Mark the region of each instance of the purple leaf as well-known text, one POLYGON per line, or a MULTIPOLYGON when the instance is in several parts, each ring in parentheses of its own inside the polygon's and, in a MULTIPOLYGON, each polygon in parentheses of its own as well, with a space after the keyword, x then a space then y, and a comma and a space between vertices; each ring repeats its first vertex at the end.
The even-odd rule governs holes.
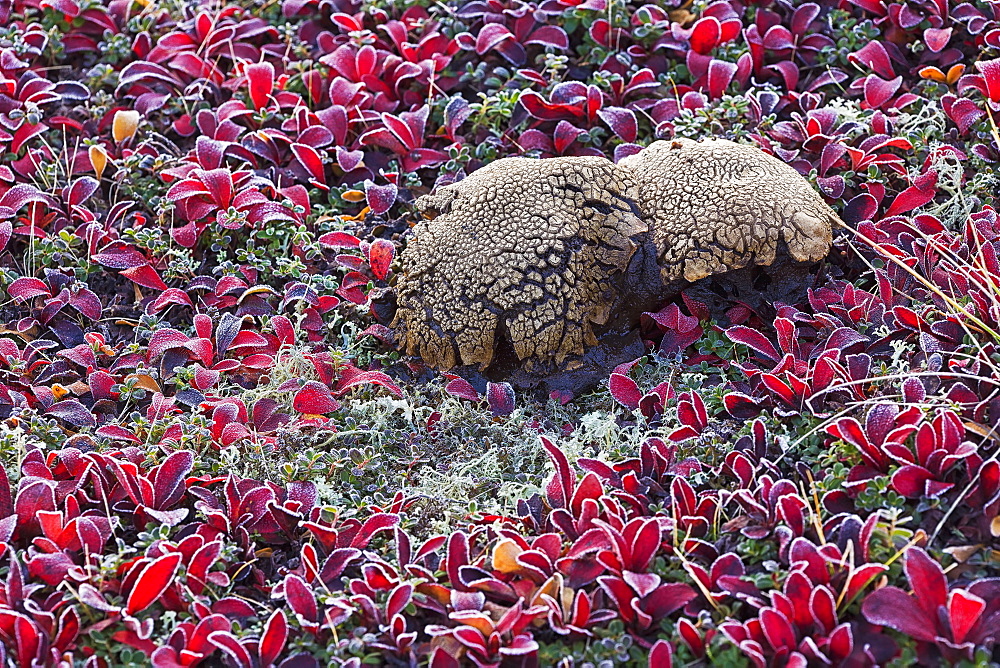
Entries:
POLYGON ((935 623, 925 615, 915 603, 914 598, 899 588, 890 586, 878 590, 868 595, 862 603, 862 614, 871 623, 889 627, 919 640, 933 642, 936 637, 935 623))
POLYGON ((487 23, 480 31, 477 37, 475 48, 478 55, 482 55, 494 48, 505 40, 514 38, 514 36, 507 27, 499 23, 487 23))
POLYGON ((471 383, 460 377, 453 377, 445 387, 445 391, 453 396, 464 399, 477 402, 482 399, 471 383))
POLYGON ((471 105, 462 97, 457 95, 450 99, 444 110, 444 122, 450 136, 454 137, 456 131, 472 113, 471 105))
POLYGON ((697 596, 693 588, 683 583, 666 583, 661 585, 644 599, 643 604, 647 611, 656 619, 662 619, 685 605, 697 596))
POLYGON ((508 383, 495 383, 487 382, 486 398, 491 411, 493 415, 501 417, 510 415, 515 410, 515 394, 512 386, 508 383))
POLYGON ((349 151, 340 146, 336 146, 336 152, 337 162, 342 171, 346 173, 354 170, 360 165, 364 158, 364 152, 360 150, 349 151))
POLYGON ((644 147, 640 145, 632 143, 624 143, 615 147, 614 156, 614 162, 618 162, 623 159, 632 155, 639 153, 644 147))
POLYGON ((174 452, 163 461, 157 468, 153 483, 154 497, 156 505, 159 509, 164 509, 175 503, 183 496, 185 488, 183 484, 184 479, 192 470, 195 459, 194 453, 189 450, 179 450, 174 452))
POLYGON ((132 246, 120 241, 114 241, 103 249, 98 253, 92 256, 92 260, 106 267, 117 269, 128 269, 137 267, 148 264, 148 259, 139 250, 132 246))
POLYGON ((892 476, 891 483, 894 490, 901 495, 908 498, 919 498, 925 494, 926 488, 926 483, 934 478, 933 474, 922 466, 912 465, 906 465, 897 470, 892 476))
POLYGON ((902 76, 898 76, 890 80, 886 80, 875 75, 870 75, 864 79, 864 88, 865 100, 868 105, 874 108, 879 108, 889 102, 902 85, 902 76))
POLYGON ((781 356, 775 348, 771 341, 766 338, 763 334, 743 325, 738 325, 725 330, 725 333, 728 338, 736 343, 745 345, 776 362, 780 360, 781 356))
POLYGON ((982 118, 986 115, 986 112, 981 108, 972 100, 968 98, 958 98, 952 94, 947 94, 941 98, 943 108, 948 117, 957 125, 961 134, 965 134, 982 118))
POLYGON ((0 221, 0 251, 5 249, 12 235, 13 227, 9 220, 0 221))
POLYGON ((52 405, 46 412, 46 414, 56 416, 77 427, 94 427, 97 423, 96 419, 92 412, 75 399, 65 399, 52 405))
POLYGON ((325 166, 321 156, 317 150, 310 145, 298 143, 291 143, 291 150, 299 162, 311 176, 310 183, 324 190, 328 189, 325 173, 325 166))
POLYGON ((947 581, 941 566, 922 549, 914 547, 906 551, 904 562, 904 571, 919 605, 929 617, 936 615, 939 607, 946 605, 948 588, 947 581))
POLYGON ((563 50, 569 48, 569 39, 567 34, 562 27, 554 25, 545 25, 532 32, 524 44, 545 46, 563 50))
POLYGON ((397 186, 391 183, 380 187, 369 180, 365 180, 365 192, 367 203, 373 214, 380 215, 386 213, 395 202, 397 195, 397 186))
POLYGON ((946 28, 927 28, 924 32, 924 42, 932 53, 940 53, 946 47, 952 36, 953 28, 950 27, 946 28))
POLYGON ((597 111, 598 116, 624 141, 631 143, 636 140, 638 132, 638 127, 636 118, 634 112, 628 109, 619 107, 606 107, 597 111))
POLYGON ((849 62, 865 66, 869 68, 884 79, 891 79, 895 77, 895 73, 891 64, 888 53, 883 44, 879 41, 875 40, 867 43, 864 47, 853 53, 848 56, 849 62))
POLYGON ((867 220, 872 220, 877 212, 878 208, 878 201, 871 195, 867 193, 861 193, 850 200, 846 206, 843 213, 843 220, 849 224, 855 224, 867 220))

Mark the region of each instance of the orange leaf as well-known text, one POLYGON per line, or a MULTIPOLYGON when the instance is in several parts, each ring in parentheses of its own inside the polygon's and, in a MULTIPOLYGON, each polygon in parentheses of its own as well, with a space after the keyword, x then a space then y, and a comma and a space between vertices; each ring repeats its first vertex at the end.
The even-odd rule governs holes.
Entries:
POLYGON ((947 73, 946 82, 950 85, 954 84, 963 75, 966 68, 965 64, 957 64, 950 67, 947 73))
POLYGON ((499 542, 494 549, 492 561, 493 569, 506 574, 515 573, 521 570, 521 566, 516 562, 516 558, 523 550, 516 542, 510 539, 504 539, 499 542))
POLYGON ((136 379, 135 386, 155 393, 162 391, 155 379, 146 374, 131 374, 125 379, 128 380, 134 378, 136 379))
POLYGON ((100 180, 107 164, 108 160, 108 155, 104 148, 98 145, 94 145, 90 147, 88 152, 91 165, 95 172, 98 180, 100 180))
POLYGON ((922 78, 929 79, 941 83, 947 83, 947 76, 939 68, 932 66, 928 66, 920 69, 918 74, 922 78))
MULTIPOLYGON (((533 596, 531 601, 531 605, 544 604, 540 598, 543 594, 549 596, 555 601, 561 603, 565 596, 560 595, 563 589, 563 578, 561 574, 556 572, 540 586, 533 596)), ((570 602, 572 602, 572 594, 570 591, 570 602)))

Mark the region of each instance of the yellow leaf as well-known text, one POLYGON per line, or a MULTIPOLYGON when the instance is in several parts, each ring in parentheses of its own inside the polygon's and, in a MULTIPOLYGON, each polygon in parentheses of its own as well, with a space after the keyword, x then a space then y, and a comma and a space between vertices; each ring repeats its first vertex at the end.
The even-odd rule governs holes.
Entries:
POLYGON ((996 516, 992 521, 990 526, 992 537, 1000 537, 1000 516, 996 516))
POLYGON ((977 544, 975 545, 967 545, 945 548, 943 551, 951 555, 954 559, 960 563, 964 563, 980 550, 984 546, 981 544, 977 544))
POLYGON ((364 201, 366 197, 364 192, 359 190, 348 190, 342 194, 342 199, 349 202, 355 203, 364 201))
POLYGON ((319 217, 316 221, 316 225, 318 225, 327 222, 332 222, 334 221, 339 222, 343 222, 345 219, 345 217, 341 215, 332 216, 334 215, 324 215, 319 217))
POLYGON ((246 298, 254 294, 268 293, 274 295, 278 294, 276 291, 268 286, 260 285, 245 290, 237 300, 237 304, 241 304, 246 298))
POLYGON ((548 596, 558 603, 560 603, 561 596, 561 592, 563 588, 563 576, 558 572, 554 574, 540 586, 531 599, 531 606, 542 604, 541 596, 544 594, 548 596))
POLYGON ((100 180, 107 164, 108 160, 108 155, 104 148, 98 145, 94 145, 89 148, 89 158, 98 180, 100 180))
POLYGON ((119 143, 127 139, 131 139, 136 133, 141 118, 139 112, 134 110, 120 110, 115 113, 112 126, 112 135, 115 141, 119 143))
POLYGON ((567 618, 570 616, 575 598, 575 593, 573 589, 566 587, 562 588, 562 598, 561 603, 564 614, 567 618))
POLYGON ((81 381, 76 381, 67 388, 76 396, 80 396, 90 391, 90 387, 85 383, 81 381))
POLYGON ((993 428, 988 428, 981 424, 968 421, 963 423, 967 430, 985 439, 998 440, 998 436, 993 428))
POLYGON ((126 381, 132 379, 137 379, 135 386, 153 392, 159 392, 162 390, 154 378, 146 374, 131 374, 126 379, 126 381))
POLYGON ((39 332, 39 327, 35 325, 23 332, 0 325, 0 335, 5 334, 15 335, 27 342, 34 340, 39 332))
POLYGON ((515 573, 521 570, 521 566, 516 562, 516 558, 523 550, 516 542, 510 539, 503 539, 498 543, 494 549, 492 562, 493 564, 493 569, 505 574, 515 573))
POLYGON ((57 402, 70 393, 70 390, 63 386, 57 383, 52 385, 51 390, 54 397, 57 402))
POLYGON ((470 626, 476 629, 486 637, 488 637, 495 631, 495 625, 492 619, 486 614, 479 612, 470 610, 463 613, 452 613, 457 615, 461 615, 459 623, 470 626))
POLYGON ((426 595, 443 605, 450 605, 451 599, 451 591, 450 589, 435 583, 425 583, 416 586, 416 591, 426 595))

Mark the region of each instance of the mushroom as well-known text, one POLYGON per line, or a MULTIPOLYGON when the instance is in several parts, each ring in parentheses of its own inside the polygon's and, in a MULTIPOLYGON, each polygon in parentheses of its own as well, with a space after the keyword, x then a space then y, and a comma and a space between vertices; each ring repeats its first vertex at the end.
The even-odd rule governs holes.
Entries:
POLYGON ((420 356, 428 365, 442 370, 473 365, 495 378, 517 374, 537 377, 587 366, 604 366, 643 352, 634 330, 641 313, 652 309, 693 281, 712 275, 758 265, 769 265, 782 255, 801 263, 818 261, 828 254, 832 225, 840 221, 803 177, 779 160, 755 148, 720 140, 680 140, 658 142, 616 164, 602 157, 510 158, 498 160, 416 202, 425 219, 413 227, 413 236, 399 258, 401 270, 395 289, 397 307, 391 326, 408 354, 420 356), (612 348, 594 352, 599 340, 612 348))
POLYGON ((666 280, 682 279, 693 282, 711 275, 757 265, 772 265, 783 243, 791 259, 800 262, 816 262, 826 257, 831 243, 831 226, 840 220, 803 177, 790 166, 754 147, 716 139, 699 141, 679 139, 671 141, 659 141, 618 163, 619 168, 630 172, 638 187, 635 197, 653 233, 654 240, 660 251, 659 262, 666 280))

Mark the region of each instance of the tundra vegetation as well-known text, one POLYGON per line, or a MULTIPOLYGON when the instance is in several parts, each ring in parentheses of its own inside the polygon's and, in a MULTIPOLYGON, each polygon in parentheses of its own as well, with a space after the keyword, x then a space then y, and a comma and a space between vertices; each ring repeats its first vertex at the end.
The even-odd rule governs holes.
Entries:
MULTIPOLYGON (((2 0, 0 4, 0 448, 0 662, 9 666, 352 666, 989 665, 1000 661, 1000 437, 1000 219, 996 211, 1000 154, 1000 1, 880 0, 755 1, 501 0, 2 0), (826 258, 796 271, 791 288, 758 267, 738 281, 713 277, 643 309, 629 359, 605 370, 596 388, 582 393, 456 373, 398 348, 388 316, 402 305, 406 254, 430 202, 505 157, 594 160, 595 213, 631 231, 636 223, 600 195, 663 139, 667 144, 708 137, 752 147, 795 169, 841 220, 826 258)), ((673 202, 651 191, 648 209, 673 202)), ((603 291, 601 275, 576 287, 603 291)))

